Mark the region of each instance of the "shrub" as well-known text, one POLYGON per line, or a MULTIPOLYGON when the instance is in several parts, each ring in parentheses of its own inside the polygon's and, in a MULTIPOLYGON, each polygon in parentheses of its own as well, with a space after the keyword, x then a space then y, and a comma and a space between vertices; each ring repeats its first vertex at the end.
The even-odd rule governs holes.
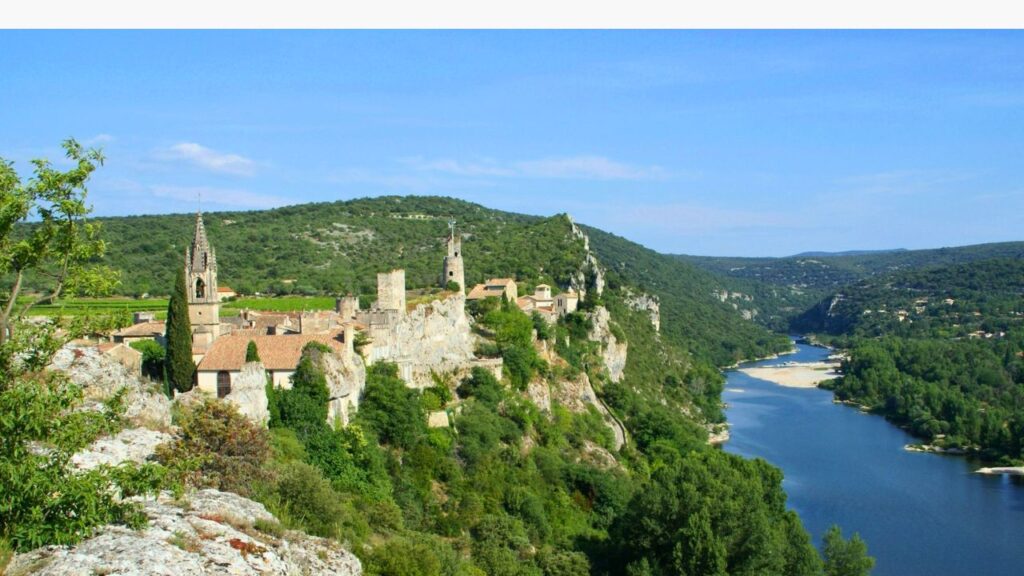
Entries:
POLYGON ((182 408, 178 416, 178 424, 181 430, 180 437, 157 448, 157 459, 173 470, 186 484, 198 487, 211 487, 240 494, 244 496, 250 495, 256 483, 267 479, 267 472, 264 465, 270 455, 270 442, 268 432, 239 413, 233 404, 220 400, 208 400, 182 408))

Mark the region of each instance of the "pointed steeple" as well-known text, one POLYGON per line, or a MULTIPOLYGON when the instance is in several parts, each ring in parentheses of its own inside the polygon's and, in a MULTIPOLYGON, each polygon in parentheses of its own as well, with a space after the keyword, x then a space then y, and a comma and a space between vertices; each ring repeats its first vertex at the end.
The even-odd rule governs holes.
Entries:
POLYGON ((205 272, 208 268, 216 270, 216 263, 213 249, 209 245, 201 212, 197 212, 194 237, 188 252, 188 256, 187 260, 190 268, 193 273, 200 273, 205 272))

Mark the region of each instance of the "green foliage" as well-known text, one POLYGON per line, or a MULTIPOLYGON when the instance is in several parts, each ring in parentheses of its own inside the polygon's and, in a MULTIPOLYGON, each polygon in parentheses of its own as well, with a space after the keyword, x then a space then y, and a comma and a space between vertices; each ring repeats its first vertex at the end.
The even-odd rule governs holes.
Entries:
POLYGON ((826 532, 823 538, 824 570, 825 576, 868 576, 875 564, 875 560, 867 554, 867 546, 856 533, 848 540, 843 539, 841 529, 833 524, 826 532))
POLYGON ((179 272, 176 276, 175 288, 168 303, 165 338, 167 349, 165 359, 166 363, 165 370, 170 387, 179 392, 187 392, 193 387, 195 375, 195 366, 192 356, 192 339, 188 308, 187 285, 183 266, 177 266, 179 272))
POLYGON ((485 369, 480 367, 475 367, 471 372, 470 377, 464 380, 457 389, 459 396, 463 398, 472 397, 496 410, 498 404, 504 396, 501 385, 491 371, 485 369))
POLYGON ((84 148, 72 138, 61 143, 67 158, 74 166, 66 171, 55 170, 48 160, 36 159, 31 161, 34 172, 32 178, 23 183, 12 163, 0 157, 0 347, 15 335, 20 320, 36 305, 52 302, 61 295, 102 295, 115 288, 120 280, 120 273, 98 263, 108 247, 101 237, 101 227, 87 218, 91 209, 86 203, 87 181, 105 159, 99 150, 84 148), (24 300, 20 299, 31 286, 37 292, 24 300))
POLYGON ((247 346, 245 360, 246 363, 253 362, 260 362, 260 359, 257 347, 255 341, 250 340, 247 346))
POLYGON ((198 487, 210 487, 243 495, 251 495, 256 484, 266 479, 266 463, 270 455, 270 439, 266 430, 239 413, 234 405, 222 400, 207 399, 201 402, 182 407, 176 420, 181 432, 175 439, 157 447, 156 457, 187 485, 198 487))
POLYGON ((119 396, 109 403, 105 411, 77 410, 82 400, 82 390, 57 373, 9 374, 0 377, 0 491, 5 495, 0 501, 0 537, 17 550, 25 551, 47 544, 71 544, 90 534, 94 528, 110 523, 121 523, 139 527, 145 520, 135 506, 116 497, 117 492, 132 495, 155 489, 162 481, 160 468, 150 465, 139 467, 124 465, 118 468, 102 467, 83 472, 75 471, 70 463, 71 456, 103 434, 116 431, 120 424, 119 396))
POLYGON ((130 347, 138 351, 142 354, 142 373, 149 378, 163 382, 166 353, 165 348, 155 341, 147 339, 135 341, 130 343, 130 347))
POLYGON ((378 363, 371 366, 367 373, 367 382, 357 419, 376 434, 381 441, 396 447, 409 449, 426 434, 426 416, 416 391, 409 388, 398 376, 398 367, 391 363, 378 363))
POLYGON ((274 390, 271 427, 287 427, 299 432, 300 437, 327 427, 329 392, 321 363, 321 356, 331 351, 317 342, 311 342, 304 347, 298 366, 292 377, 292 388, 288 390, 282 389, 274 390))
POLYGON ((850 359, 842 365, 843 377, 832 384, 837 397, 866 405, 896 422, 907 426, 912 433, 940 446, 978 451, 990 460, 1024 461, 1024 359, 1020 355, 1024 350, 1024 332, 1014 331, 998 341, 882 338, 878 340, 858 340, 850 351, 850 359))
POLYGON ((482 323, 494 332, 494 339, 504 363, 503 368, 513 386, 519 390, 525 390, 528 383, 538 371, 544 369, 544 363, 538 356, 532 342, 534 325, 532 319, 511 302, 503 301, 499 308, 488 311, 482 318, 482 323))
POLYGON ((445 290, 452 292, 458 292, 462 290, 462 288, 458 282, 450 280, 445 284, 445 290))

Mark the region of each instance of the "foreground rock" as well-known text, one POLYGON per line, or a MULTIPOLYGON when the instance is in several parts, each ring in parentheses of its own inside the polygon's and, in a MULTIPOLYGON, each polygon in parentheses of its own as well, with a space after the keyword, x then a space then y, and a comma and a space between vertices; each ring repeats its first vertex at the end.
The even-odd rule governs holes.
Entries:
POLYGON ((133 428, 120 431, 116 435, 99 439, 84 451, 75 454, 72 458, 72 464, 82 470, 90 470, 102 465, 116 466, 126 462, 142 464, 152 457, 157 446, 172 439, 171 435, 163 432, 150 430, 142 428, 133 428))
POLYGON ((101 354, 95 346, 78 346, 71 344, 59 350, 55 355, 49 368, 65 372, 74 383, 82 387, 87 406, 94 406, 113 397, 117 392, 124 390, 125 417, 134 424, 148 428, 165 429, 171 426, 170 400, 162 393, 157 384, 130 372, 118 362, 101 354))
POLYGON ((188 497, 184 503, 176 501, 168 494, 141 502, 151 524, 139 532, 121 526, 108 526, 94 536, 72 547, 50 546, 16 556, 7 568, 7 575, 38 574, 44 576, 92 576, 98 574, 113 576, 138 576, 149 575, 186 576, 214 574, 249 575, 321 575, 356 576, 362 573, 361 564, 356 557, 334 542, 293 531, 281 531, 276 520, 262 505, 233 494, 204 489, 188 497))

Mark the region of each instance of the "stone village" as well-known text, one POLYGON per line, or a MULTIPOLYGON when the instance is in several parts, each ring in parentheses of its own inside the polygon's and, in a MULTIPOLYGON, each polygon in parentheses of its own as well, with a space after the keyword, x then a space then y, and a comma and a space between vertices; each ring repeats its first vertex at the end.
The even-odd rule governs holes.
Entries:
MULTIPOLYGON (((188 291, 188 306, 192 335, 192 355, 197 367, 194 389, 184 396, 202 395, 221 398, 236 404, 240 412, 261 423, 268 419, 265 384, 270 380, 274 387, 288 388, 305 346, 311 342, 322 343, 335 351, 325 359, 330 396, 329 419, 347 423, 356 409, 365 384, 367 365, 379 362, 394 362, 402 379, 414 389, 433 385, 436 374, 462 379, 475 367, 483 367, 501 378, 501 358, 479 358, 473 353, 479 337, 470 329, 472 321, 466 311, 466 302, 497 296, 514 303, 527 314, 537 313, 550 323, 577 310, 581 295, 572 288, 553 296, 550 285, 538 284, 533 295, 519 296, 515 278, 492 278, 466 292, 461 238, 451 220, 439 280, 445 291, 428 303, 408 304, 404 269, 378 273, 376 301, 367 309, 361 308, 358 296, 337 297, 334 311, 263 312, 244 310, 236 317, 220 317, 221 300, 234 292, 219 285, 216 255, 205 230, 202 214, 197 213, 193 238, 184 255, 184 272, 188 291), (245 362, 249 342, 255 343, 261 362, 245 362), (361 346, 356 350, 357 333, 362 335, 361 346)), ((165 324, 146 313, 135 313, 133 325, 112 333, 112 341, 99 344, 100 351, 137 372, 141 361, 139 353, 127 345, 142 339, 164 340, 165 324)), ((449 425, 444 413, 430 415, 431 425, 449 425)), ((612 372, 621 372, 622 366, 614 366, 612 372)))

